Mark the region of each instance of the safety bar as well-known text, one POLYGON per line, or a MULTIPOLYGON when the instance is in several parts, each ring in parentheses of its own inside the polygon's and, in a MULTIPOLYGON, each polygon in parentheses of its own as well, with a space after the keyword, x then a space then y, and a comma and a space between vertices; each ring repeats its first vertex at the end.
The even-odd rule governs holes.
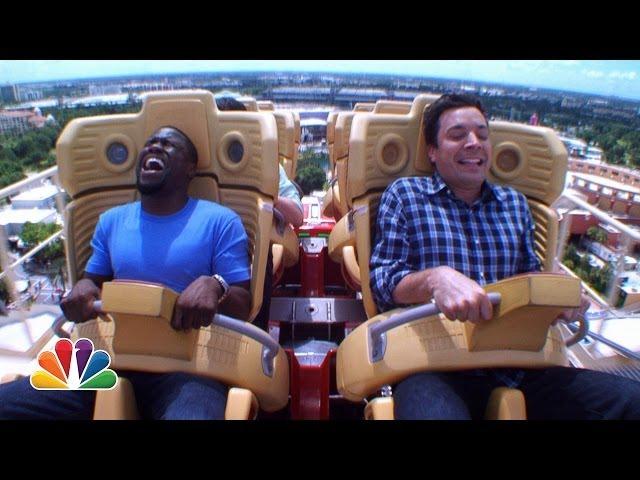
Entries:
MULTIPOLYGON (((268 377, 273 377, 274 360, 281 346, 266 332, 250 323, 220 314, 216 314, 213 319, 212 324, 217 325, 253 339, 262 345, 262 357, 263 371, 268 377)), ((102 300, 96 300, 93 305, 95 309, 102 310, 102 300)))
MULTIPOLYGON (((624 356, 633 360, 640 361, 640 355, 600 335, 593 332, 586 332, 586 336, 590 337, 610 347, 618 352, 624 356)), ((574 333, 579 330, 578 326, 571 324, 567 324, 567 327, 574 333)))
MULTIPOLYGON (((387 319, 372 323, 369 327, 369 358, 372 363, 378 362, 384 358, 386 347, 386 332, 392 329, 418 319, 438 314, 441 311, 435 303, 428 303, 428 304, 417 306, 391 316, 387 319)), ((500 304, 501 299, 500 293, 492 292, 488 294, 490 302, 494 305, 500 304)))
POLYGON ((0 189, 0 200, 20 192, 24 189, 32 185, 57 175, 58 168, 57 166, 53 166, 37 174, 0 189))
MULTIPOLYGON (((590 318, 588 318, 587 314, 579 314, 579 327, 571 326, 576 329, 570 328, 575 335, 569 339, 565 341, 565 345, 568 347, 572 346, 583 340, 589 333, 589 322, 590 318)), ((567 326, 572 324, 568 322, 565 322, 567 326)))

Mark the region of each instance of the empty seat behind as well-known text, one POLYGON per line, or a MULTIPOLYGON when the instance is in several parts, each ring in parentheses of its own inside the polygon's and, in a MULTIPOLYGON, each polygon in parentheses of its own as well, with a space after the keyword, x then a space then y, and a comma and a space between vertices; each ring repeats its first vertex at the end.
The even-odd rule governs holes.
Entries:
POLYGON ((383 100, 380 100, 376 102, 373 111, 375 113, 391 113, 407 115, 411 109, 412 103, 413 102, 383 100))
POLYGON ((274 103, 271 101, 257 101, 257 105, 258 111, 274 111, 275 109, 274 103))
POLYGON ((295 179, 295 170, 294 159, 296 147, 295 140, 295 127, 293 115, 288 111, 277 110, 270 112, 275 118, 277 124, 279 161, 282 165, 289 179, 295 179))
POLYGON ((353 111, 356 112, 371 112, 373 111, 375 107, 375 103, 373 102, 357 102, 353 107, 353 111))
POLYGON ((337 220, 346 214, 348 210, 348 205, 344 193, 347 175, 347 165, 349 154, 349 142, 352 123, 355 116, 364 113, 362 112, 350 111, 352 112, 339 112, 336 119, 334 135, 334 147, 335 175, 336 181, 334 184, 333 196, 334 208, 334 216, 337 220))
POLYGON ((327 136, 326 138, 327 142, 327 146, 329 154, 329 162, 330 170, 334 175, 335 161, 335 129, 337 117, 339 112, 333 111, 328 114, 327 121, 327 136))
MULTIPOLYGON (((278 134, 278 160, 284 164, 295 154, 293 141, 291 137, 292 131, 290 122, 287 122, 287 116, 291 112, 281 111, 275 112, 273 102, 267 101, 258 101, 251 97, 240 97, 238 100, 244 105, 247 111, 258 112, 269 117, 272 116, 276 119, 276 126, 278 134)), ((289 267, 297 263, 299 254, 297 239, 291 226, 275 220, 271 232, 271 237, 273 257, 273 272, 268 273, 273 275, 277 278, 282 272, 284 267, 289 267)), ((278 163, 274 166, 278 171, 278 163)), ((279 177, 279 170, 277 174, 279 177)))
POLYGON ((290 111, 291 115, 293 116, 294 128, 294 132, 293 136, 295 145, 294 148, 292 160, 292 175, 290 178, 290 180, 294 181, 297 174, 297 162, 298 160, 301 141, 301 122, 300 115, 298 111, 290 111))
POLYGON ((256 99, 252 97, 240 97, 236 99, 243 104, 246 108, 247 111, 255 112, 259 112, 259 108, 258 103, 256 99))
MULTIPOLYGON (((340 114, 336 122, 335 143, 335 150, 337 187, 334 191, 335 198, 338 198, 337 204, 340 217, 344 216, 351 207, 349 196, 344 193, 348 187, 348 165, 350 154, 350 143, 353 121, 356 115, 360 115, 367 112, 364 110, 355 110, 352 112, 345 112, 340 114)), ((409 114, 413 104, 410 102, 402 102, 381 100, 372 105, 370 113, 377 114, 390 114, 405 115, 409 114)), ((437 99, 439 95, 427 94, 423 94, 422 98, 427 99, 431 103, 437 99)))

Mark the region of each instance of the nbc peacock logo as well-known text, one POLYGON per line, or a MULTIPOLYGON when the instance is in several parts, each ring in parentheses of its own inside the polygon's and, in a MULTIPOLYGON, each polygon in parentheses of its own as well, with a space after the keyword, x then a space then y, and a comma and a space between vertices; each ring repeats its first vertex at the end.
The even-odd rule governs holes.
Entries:
POLYGON ((116 385, 118 377, 114 371, 108 368, 111 361, 109 354, 103 350, 94 350, 93 342, 85 338, 80 338, 74 344, 68 339, 60 339, 56 343, 53 351, 42 351, 38 357, 38 364, 45 370, 38 370, 31 375, 30 382, 33 388, 40 390, 106 390, 113 389, 116 385))

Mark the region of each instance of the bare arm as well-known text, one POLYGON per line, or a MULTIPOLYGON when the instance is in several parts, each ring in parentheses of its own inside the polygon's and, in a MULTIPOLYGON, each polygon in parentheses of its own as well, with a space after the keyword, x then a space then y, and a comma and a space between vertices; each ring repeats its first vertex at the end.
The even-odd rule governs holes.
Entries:
POLYGON ((279 197, 275 202, 275 208, 279 210, 283 215, 286 222, 291 223, 295 227, 299 227, 303 222, 303 214, 299 207, 294 201, 288 198, 284 197, 279 197))
POLYGON ((104 282, 107 282, 113 280, 112 276, 107 276, 94 274, 86 272, 85 272, 83 276, 83 280, 87 279, 93 282, 97 287, 97 288, 101 289, 104 282))
POLYGON ((399 282, 392 294, 394 302, 398 304, 410 304, 427 302, 433 298, 436 304, 446 317, 452 320, 457 319, 463 321, 469 320, 474 323, 491 319, 493 314, 493 309, 487 294, 476 282, 447 266, 443 266, 424 270, 407 275, 399 282))

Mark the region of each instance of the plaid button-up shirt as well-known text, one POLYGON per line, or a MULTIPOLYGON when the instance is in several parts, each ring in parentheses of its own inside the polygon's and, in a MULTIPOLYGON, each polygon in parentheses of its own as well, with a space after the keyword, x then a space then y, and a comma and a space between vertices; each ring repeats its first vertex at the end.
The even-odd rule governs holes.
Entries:
POLYGON ((374 247, 370 263, 371 270, 370 283, 374 298, 381 312, 397 307, 392 298, 392 293, 402 278, 411 273, 439 266, 449 266, 482 285, 495 282, 516 274, 540 270, 540 263, 534 251, 533 240, 534 226, 525 196, 512 188, 484 183, 480 198, 470 206, 455 196, 438 174, 427 177, 412 177, 398 179, 388 186, 382 197, 377 217, 374 247))

